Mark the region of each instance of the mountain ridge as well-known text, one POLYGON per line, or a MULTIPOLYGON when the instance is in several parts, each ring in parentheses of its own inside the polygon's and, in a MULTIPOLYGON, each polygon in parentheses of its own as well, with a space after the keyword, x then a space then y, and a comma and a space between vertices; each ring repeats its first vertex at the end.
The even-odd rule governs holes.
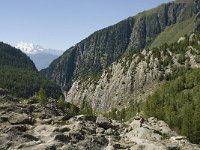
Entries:
MULTIPOLYGON (((196 16, 199 10, 200 3, 194 0, 190 3, 176 3, 172 2, 165 4, 159 6, 154 9, 140 13, 134 17, 129 17, 128 19, 124 20, 119 23, 109 27, 96 32, 80 42, 73 47, 68 50, 60 57, 49 66, 49 68, 42 70, 41 73, 58 84, 69 89, 73 80, 84 76, 93 75, 97 74, 107 67, 113 62, 122 57, 125 53, 130 52, 140 51, 144 48, 150 46, 159 34, 163 32, 165 28, 177 23, 182 22, 192 17, 196 16), (73 56, 73 61, 71 61, 68 57, 72 58, 73 56), (67 67, 61 67, 63 66, 69 66, 67 67), (67 71, 70 70, 71 72, 67 71)), ((199 25, 198 21, 192 21, 192 25, 186 31, 190 33, 185 32, 179 35, 183 37, 185 33, 189 34, 198 29, 194 27, 199 25)), ((180 34, 184 29, 179 32, 180 34)), ((173 40, 178 40, 179 36, 178 38, 173 40)), ((161 43, 156 45, 163 44, 161 43)))

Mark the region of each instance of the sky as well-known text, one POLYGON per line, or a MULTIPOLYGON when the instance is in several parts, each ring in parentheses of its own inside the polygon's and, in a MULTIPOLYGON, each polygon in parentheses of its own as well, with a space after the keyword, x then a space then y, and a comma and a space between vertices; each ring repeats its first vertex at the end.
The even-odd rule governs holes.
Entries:
POLYGON ((1 3, 0 8, 0 41, 10 44, 14 46, 20 42, 28 42, 48 48, 63 50, 63 51, 79 42, 94 32, 101 29, 114 24, 122 20, 135 15, 140 12, 144 11, 157 6, 163 3, 166 3, 172 0, 0 0, 1 3))

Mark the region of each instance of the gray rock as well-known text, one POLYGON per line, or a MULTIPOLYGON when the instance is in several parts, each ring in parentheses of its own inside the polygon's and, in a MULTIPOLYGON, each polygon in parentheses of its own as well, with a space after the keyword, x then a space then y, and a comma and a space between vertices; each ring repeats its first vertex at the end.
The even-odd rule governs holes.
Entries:
POLYGON ((74 114, 70 113, 68 113, 66 114, 60 118, 63 122, 64 121, 68 120, 72 117, 74 117, 74 114))
POLYGON ((30 118, 27 114, 13 113, 15 112, 11 113, 11 114, 8 119, 8 121, 12 124, 30 124, 30 125, 34 124, 34 120, 31 116, 30 118))
POLYGON ((96 129, 96 133, 99 134, 103 134, 105 131, 105 129, 97 127, 99 128, 96 129))
POLYGON ((53 119, 51 118, 47 118, 49 119, 44 119, 42 120, 42 124, 52 124, 53 123, 53 119))
POLYGON ((112 125, 111 121, 106 118, 102 116, 98 116, 96 120, 96 122, 99 126, 100 127, 105 128, 103 129, 108 129, 112 127, 112 125))
POLYGON ((166 145, 167 149, 168 150, 180 150, 180 146, 179 148, 178 144, 170 144, 172 143, 166 145))
POLYGON ((14 126, 10 126, 8 129, 8 131, 9 131, 18 132, 16 131, 22 132, 26 132, 27 130, 27 126, 25 125, 12 125, 14 126))
POLYGON ((184 136, 175 136, 171 137, 171 140, 184 140, 188 139, 184 136))
POLYGON ((0 117, 0 121, 1 123, 9 121, 8 120, 8 116, 6 115, 1 115, 0 117))
POLYGON ((28 134, 24 134, 23 133, 22 138, 24 138, 30 141, 38 141, 40 139, 35 137, 32 135, 28 134))
POLYGON ((75 117, 77 118, 76 119, 80 121, 89 121, 96 122, 97 117, 95 116, 83 115, 79 115, 75 117))
POLYGON ((71 131, 70 130, 69 135, 71 138, 71 142, 76 143, 85 139, 84 133, 85 134, 82 130, 78 130, 80 131, 71 131))
POLYGON ((110 128, 106 130, 105 133, 107 135, 114 135, 114 133, 113 129, 110 128))
MULTIPOLYGON (((5 142, 0 144, 0 149, 3 150, 7 150, 14 144, 12 142, 8 141, 5 142)), ((1 140, 1 139, 0 138, 0 140, 1 140)))
POLYGON ((68 125, 63 125, 65 126, 62 126, 59 128, 59 132, 66 132, 70 131, 70 129, 68 125))
POLYGON ((55 140, 62 142, 67 143, 71 140, 71 137, 63 134, 59 134, 55 136, 54 139, 55 140))

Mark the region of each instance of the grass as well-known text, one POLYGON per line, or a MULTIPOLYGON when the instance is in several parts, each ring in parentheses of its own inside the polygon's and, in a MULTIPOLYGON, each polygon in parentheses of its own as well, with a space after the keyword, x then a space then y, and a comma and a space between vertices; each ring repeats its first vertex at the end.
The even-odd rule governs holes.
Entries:
POLYGON ((161 33, 160 33, 151 45, 150 48, 157 47, 165 43, 169 43, 168 44, 178 41, 178 39, 186 34, 188 34, 188 35, 192 33, 194 28, 194 17, 191 18, 185 21, 175 24, 172 25, 168 27, 161 33))

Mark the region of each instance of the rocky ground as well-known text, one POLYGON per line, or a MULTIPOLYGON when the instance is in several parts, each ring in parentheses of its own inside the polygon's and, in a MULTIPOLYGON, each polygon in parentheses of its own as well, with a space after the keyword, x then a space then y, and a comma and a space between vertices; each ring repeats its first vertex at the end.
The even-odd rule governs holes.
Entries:
POLYGON ((96 116, 74 115, 68 113, 64 114, 57 112, 55 108, 52 108, 50 104, 45 107, 42 107, 38 104, 33 102, 33 100, 28 100, 19 102, 18 100, 10 96, 0 95, 0 150, 13 150, 17 149, 30 150, 103 150, 118 150, 122 149, 133 150, 179 150, 181 149, 196 150, 200 149, 200 147, 188 142, 185 137, 179 136, 173 131, 168 126, 165 122, 157 120, 156 118, 148 118, 145 122, 141 128, 138 118, 134 118, 132 121, 124 123, 107 119, 102 116, 96 116))

